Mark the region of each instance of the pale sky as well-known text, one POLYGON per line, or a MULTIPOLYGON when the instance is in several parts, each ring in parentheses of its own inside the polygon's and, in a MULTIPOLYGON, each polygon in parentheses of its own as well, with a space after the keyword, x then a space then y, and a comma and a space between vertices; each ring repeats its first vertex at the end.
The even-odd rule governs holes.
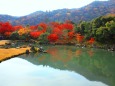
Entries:
POLYGON ((75 8, 79 8, 92 2, 96 0, 0 0, 0 14, 6 14, 14 16, 22 16, 27 15, 36 11, 50 11, 58 9, 69 8, 67 9, 75 8))

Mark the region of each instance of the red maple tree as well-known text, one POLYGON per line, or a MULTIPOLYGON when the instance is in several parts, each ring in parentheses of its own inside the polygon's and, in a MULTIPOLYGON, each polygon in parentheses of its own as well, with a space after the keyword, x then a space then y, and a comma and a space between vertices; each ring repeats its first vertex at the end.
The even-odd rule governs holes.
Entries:
POLYGON ((54 34, 50 34, 48 37, 48 39, 50 42, 54 42, 57 41, 59 37, 57 36, 59 35, 52 33, 54 34))
POLYGON ((39 31, 33 31, 35 32, 30 32, 30 36, 35 39, 39 37, 43 32, 39 31))

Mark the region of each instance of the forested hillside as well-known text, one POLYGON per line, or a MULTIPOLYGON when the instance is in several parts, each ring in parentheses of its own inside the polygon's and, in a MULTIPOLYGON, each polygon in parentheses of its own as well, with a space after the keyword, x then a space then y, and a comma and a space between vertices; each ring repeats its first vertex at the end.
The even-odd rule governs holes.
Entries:
POLYGON ((19 18, 20 17, 16 17, 8 15, 0 15, 0 20, 1 22, 5 22, 10 21, 11 22, 19 18))
POLYGON ((77 9, 76 8, 72 9, 60 9, 52 11, 47 11, 45 12, 39 11, 29 14, 29 15, 17 18, 13 17, 15 18, 9 17, 11 16, 1 15, 0 17, 0 21, 9 21, 14 25, 35 25, 41 22, 45 22, 46 23, 54 21, 63 22, 67 20, 70 20, 76 23, 79 23, 81 21, 86 21, 93 20, 91 19, 104 15, 109 14, 113 13, 111 14, 115 13, 115 1, 113 0, 109 0, 111 1, 97 1, 93 2, 90 4, 81 8, 77 9))
POLYGON ((26 40, 28 41, 32 39, 39 41, 41 43, 55 43, 64 44, 68 43, 77 44, 75 43, 82 44, 91 44, 91 45, 95 43, 108 44, 115 44, 115 14, 111 15, 101 16, 92 20, 93 21, 82 21, 79 23, 74 23, 70 21, 62 22, 64 23, 56 22, 49 22, 48 24, 46 23, 39 23, 36 25, 28 25, 24 26, 20 25, 14 26, 12 25, 8 22, 2 23, 4 22, 0 22, 0 36, 2 37, 1 39, 19 40, 26 40))

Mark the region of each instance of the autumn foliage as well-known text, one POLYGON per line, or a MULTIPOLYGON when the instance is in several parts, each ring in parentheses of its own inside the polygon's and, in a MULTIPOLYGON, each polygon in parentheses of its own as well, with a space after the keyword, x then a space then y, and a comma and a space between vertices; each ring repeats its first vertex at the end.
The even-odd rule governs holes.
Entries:
POLYGON ((96 41, 95 40, 92 36, 92 39, 91 37, 89 41, 88 39, 88 43, 90 44, 92 44, 96 41))
POLYGON ((77 35, 76 33, 76 40, 79 42, 77 43, 81 43, 83 40, 84 36, 82 36, 82 35, 78 33, 77 35))
MULTIPOLYGON (((13 26, 8 22, 2 23, 4 22, 0 22, 0 35, 1 35, 8 38, 9 37, 17 39, 17 38, 22 40, 27 39, 36 39, 41 38, 38 40, 40 40, 44 39, 49 41, 50 42, 57 42, 57 40, 60 41, 66 40, 67 41, 73 39, 77 38, 76 39, 76 41, 79 43, 83 42, 84 36, 79 33, 76 33, 74 30, 74 25, 69 22, 61 23, 56 22, 52 22, 48 24, 42 23, 36 24, 38 25, 27 26, 23 26, 21 25, 17 26, 13 26), (41 37, 46 37, 44 38, 41 37), (42 35, 43 34, 45 35, 42 35)), ((93 39, 95 38, 91 38, 88 42, 90 43, 88 44, 93 44, 95 40, 93 39)))
POLYGON ((30 36, 35 39, 39 37, 43 32, 37 31, 35 32, 30 32, 30 36))
POLYGON ((15 30, 12 25, 8 22, 3 23, 1 22, 0 22, 0 34, 4 35, 6 32, 13 32, 15 30))
POLYGON ((53 33, 57 34, 58 35, 62 35, 62 30, 61 30, 57 27, 53 29, 52 32, 53 33))
POLYGON ((56 34, 51 34, 48 36, 48 40, 51 42, 53 42, 57 41, 58 37, 58 35, 56 34))
POLYGON ((20 35, 27 34, 32 30, 25 28, 20 28, 18 31, 19 36, 20 35))
POLYGON ((73 27, 74 28, 72 24, 68 23, 64 23, 63 25, 63 29, 64 28, 71 31, 72 29, 73 31, 73 27))
POLYGON ((67 33, 69 34, 68 35, 71 40, 74 36, 74 32, 72 31, 67 33))

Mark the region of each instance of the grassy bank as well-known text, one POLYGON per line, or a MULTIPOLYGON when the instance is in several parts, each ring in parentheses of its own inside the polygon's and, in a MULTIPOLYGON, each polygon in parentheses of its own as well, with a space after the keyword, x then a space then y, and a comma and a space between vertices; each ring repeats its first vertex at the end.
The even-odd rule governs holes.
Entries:
MULTIPOLYGON (((18 56, 25 53, 27 51, 25 50, 30 50, 30 47, 26 47, 24 48, 17 48, 19 49, 15 48, 10 48, 6 49, 4 48, 0 48, 0 62, 11 58, 17 56, 18 56)), ((0 42, 0 46, 4 46, 6 44, 12 42, 8 40, 1 40, 0 42)))
POLYGON ((8 40, 1 40, 0 42, 0 46, 6 45, 4 44, 11 42, 8 40))
POLYGON ((18 56, 25 53, 27 51, 25 50, 30 50, 30 47, 26 47, 28 48, 18 48, 20 49, 12 48, 7 49, 1 48, 0 49, 0 62, 11 58, 17 56, 18 56))

